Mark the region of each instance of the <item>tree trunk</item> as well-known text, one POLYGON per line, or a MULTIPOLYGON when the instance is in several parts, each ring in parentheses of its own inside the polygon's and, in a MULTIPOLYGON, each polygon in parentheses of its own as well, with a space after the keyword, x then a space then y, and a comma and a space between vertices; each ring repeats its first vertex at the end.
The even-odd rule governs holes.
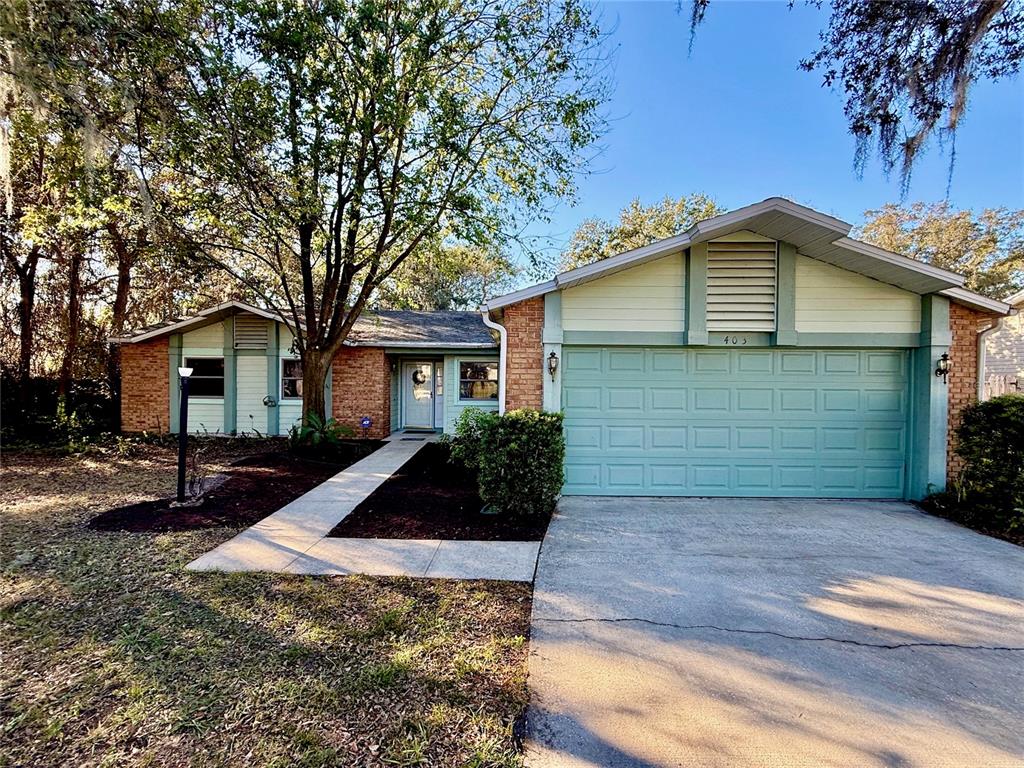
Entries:
POLYGON ((73 244, 74 250, 69 263, 68 282, 68 318, 67 337, 65 351, 61 366, 58 387, 58 398, 66 402, 71 386, 80 333, 81 303, 81 272, 85 256, 84 251, 78 244, 73 244))
POLYGON ((17 269, 20 297, 18 308, 19 326, 19 356, 18 365, 19 393, 22 409, 22 415, 27 415, 32 406, 31 377, 31 366, 34 342, 34 323, 33 319, 36 285, 35 276, 40 253, 39 248, 33 248, 23 266, 17 269))
POLYGON ((316 416, 322 421, 326 420, 325 384, 328 370, 331 361, 322 350, 307 347, 303 359, 303 423, 308 425, 310 416, 316 416))
MULTIPOLYGON (((136 238, 136 246, 133 250, 128 248, 115 224, 111 223, 106 227, 111 236, 113 248, 117 261, 117 282, 112 311, 111 335, 117 337, 123 334, 126 323, 127 310, 131 286, 131 273, 134 263, 145 244, 145 231, 140 231, 136 238)), ((111 396, 117 410, 119 411, 121 386, 120 345, 110 344, 108 356, 108 384, 111 396)))

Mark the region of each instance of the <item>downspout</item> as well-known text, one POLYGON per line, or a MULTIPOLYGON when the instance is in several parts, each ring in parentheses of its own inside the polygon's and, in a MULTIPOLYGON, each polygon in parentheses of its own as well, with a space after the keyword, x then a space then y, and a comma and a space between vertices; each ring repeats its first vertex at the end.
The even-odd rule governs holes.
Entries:
POLYGON ((486 307, 482 307, 481 312, 483 323, 489 328, 498 332, 500 344, 498 386, 498 409, 499 415, 503 415, 505 411, 506 369, 507 345, 507 332, 506 328, 490 319, 489 311, 486 307))
POLYGON ((994 324, 977 333, 977 398, 980 403, 984 398, 985 376, 986 348, 986 340, 989 335, 1001 329, 1004 321, 1006 317, 1001 317, 996 320, 994 324))

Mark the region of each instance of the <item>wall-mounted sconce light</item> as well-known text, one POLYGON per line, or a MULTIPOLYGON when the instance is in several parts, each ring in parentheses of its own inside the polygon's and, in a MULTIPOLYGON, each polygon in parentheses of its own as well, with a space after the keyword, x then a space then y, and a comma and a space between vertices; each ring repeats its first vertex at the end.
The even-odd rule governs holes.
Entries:
POLYGON ((558 355, 552 350, 547 359, 547 368, 553 382, 554 382, 559 363, 558 355))
POLYGON ((951 362, 948 353, 943 353, 937 362, 935 373, 936 376, 942 377, 944 383, 946 383, 947 377, 951 368, 951 362))
POLYGON ((268 395, 263 398, 263 405, 267 407, 277 407, 277 401, 275 397, 271 395, 268 395))

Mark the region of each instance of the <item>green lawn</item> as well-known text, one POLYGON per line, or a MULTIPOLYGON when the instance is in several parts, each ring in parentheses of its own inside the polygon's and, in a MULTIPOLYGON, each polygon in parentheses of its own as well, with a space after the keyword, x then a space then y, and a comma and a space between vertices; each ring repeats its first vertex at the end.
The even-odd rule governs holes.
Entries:
MULTIPOLYGON (((132 459, 103 455, 63 458, 5 455, 0 496, 0 766, 182 766, 519 765, 511 728, 524 707, 530 588, 524 585, 359 577, 324 578, 186 573, 183 565, 236 532, 224 529, 155 535, 91 532, 83 524, 102 509, 170 492, 173 482, 173 452, 153 445, 132 459)), ((233 449, 223 448, 217 461, 228 460, 233 449)))

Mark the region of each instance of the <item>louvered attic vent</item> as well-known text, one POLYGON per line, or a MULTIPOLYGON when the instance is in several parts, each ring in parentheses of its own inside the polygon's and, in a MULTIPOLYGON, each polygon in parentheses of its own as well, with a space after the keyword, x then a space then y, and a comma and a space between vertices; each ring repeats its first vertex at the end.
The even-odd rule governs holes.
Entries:
POLYGON ((234 348, 239 349, 268 349, 268 322, 264 319, 254 315, 246 314, 237 314, 234 321, 234 348))
POLYGON ((774 331, 776 314, 776 267, 777 247, 775 242, 708 242, 707 327, 709 331, 774 331))

